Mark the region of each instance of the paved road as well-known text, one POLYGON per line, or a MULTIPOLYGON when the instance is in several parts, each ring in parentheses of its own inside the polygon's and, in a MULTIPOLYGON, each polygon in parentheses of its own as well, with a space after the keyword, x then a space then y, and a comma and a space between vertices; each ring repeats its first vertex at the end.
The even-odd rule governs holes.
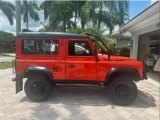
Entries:
POLYGON ((115 105, 110 102, 106 96, 106 91, 100 88, 86 87, 61 86, 56 86, 53 91, 52 95, 50 99, 44 102, 33 102, 29 100, 26 96, 23 91, 15 95, 15 83, 10 80, 13 76, 11 73, 11 69, 6 70, 0 71, 0 120, 159 120, 159 106, 160 108, 159 101, 159 87, 154 86, 153 84, 148 81, 137 82, 137 84, 139 91, 138 97, 135 102, 131 105, 123 107, 115 105))
POLYGON ((12 61, 15 57, 5 56, 0 56, 0 62, 12 61))

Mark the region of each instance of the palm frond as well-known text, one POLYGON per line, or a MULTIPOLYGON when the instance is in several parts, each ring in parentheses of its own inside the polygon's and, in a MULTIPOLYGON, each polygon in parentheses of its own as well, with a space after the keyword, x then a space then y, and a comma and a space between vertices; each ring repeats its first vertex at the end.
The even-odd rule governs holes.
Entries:
MULTIPOLYGON (((35 0, 33 1, 23 1, 22 4, 21 8, 22 10, 23 17, 23 21, 25 24, 26 22, 28 26, 28 22, 28 20, 30 16, 33 20, 38 21, 39 19, 38 11, 39 9, 38 5, 37 5, 35 0)), ((27 26, 27 28, 29 27, 27 26)))
POLYGON ((13 19, 15 15, 14 10, 15 12, 15 6, 9 2, 5 1, 0 1, 0 9, 5 15, 8 19, 11 25, 13 25, 14 21, 13 23, 13 19))

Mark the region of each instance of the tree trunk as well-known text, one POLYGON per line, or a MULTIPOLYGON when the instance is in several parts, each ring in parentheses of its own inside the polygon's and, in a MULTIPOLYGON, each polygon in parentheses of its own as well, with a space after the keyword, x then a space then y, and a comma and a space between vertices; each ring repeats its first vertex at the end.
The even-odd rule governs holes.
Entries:
MULTIPOLYGON (((98 27, 97 26, 97 21, 95 17, 93 17, 92 22, 92 28, 98 27)), ((95 10, 94 13, 95 15, 95 10)))
POLYGON ((82 19, 81 21, 81 27, 84 31, 85 27, 85 23, 82 19))
POLYGON ((71 29, 71 25, 68 21, 66 31, 67 31, 71 29))
POLYGON ((104 2, 100 1, 101 3, 100 4, 100 8, 98 16, 98 29, 100 29, 101 22, 102 18, 102 11, 103 3, 104 2))
POLYGON ((63 31, 66 32, 66 19, 64 17, 63 24, 63 31))
POLYGON ((16 2, 15 0, 16 8, 16 33, 17 35, 19 31, 20 33, 21 29, 21 1, 17 0, 16 2))
POLYGON ((27 15, 26 28, 28 31, 29 27, 28 29, 29 25, 28 27, 29 23, 28 17, 29 17, 28 12, 27 11, 27 15))
POLYGON ((77 11, 75 11, 75 15, 74 20, 75 25, 76 25, 77 13, 77 11))
POLYGON ((96 28, 97 26, 97 20, 93 19, 92 22, 92 28, 96 28))
POLYGON ((113 31, 113 27, 110 27, 110 33, 111 35, 113 31))

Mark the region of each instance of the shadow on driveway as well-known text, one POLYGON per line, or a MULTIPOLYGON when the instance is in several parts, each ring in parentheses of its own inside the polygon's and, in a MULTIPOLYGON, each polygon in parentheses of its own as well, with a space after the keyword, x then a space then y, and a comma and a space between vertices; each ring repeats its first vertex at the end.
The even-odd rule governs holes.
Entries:
MULTIPOLYGON (((59 85, 60 86, 56 86, 53 88, 53 92, 50 98, 44 102, 40 102, 40 103, 53 104, 57 104, 72 105, 76 105, 93 106, 103 106, 112 105, 114 106, 107 95, 107 90, 106 88, 94 87, 79 87, 75 86, 59 85)), ((144 91, 139 90, 138 95, 135 101, 130 105, 126 106, 127 107, 143 108, 156 107, 156 105, 154 97, 148 93, 142 92, 144 91)), ((33 102, 26 97, 23 98, 19 101, 22 102, 27 101, 29 102, 33 102)))
MULTIPOLYGON (((117 112, 116 111, 119 106, 113 105, 112 103, 107 96, 106 92, 107 94, 106 88, 90 87, 85 87, 69 86, 62 85, 58 86, 54 86, 53 92, 50 98, 44 102, 40 102, 38 103, 30 101, 27 97, 23 97, 20 101, 21 102, 26 102, 29 104, 36 104, 36 106, 32 107, 31 106, 32 113, 30 117, 32 119, 33 118, 44 120, 60 119, 65 120, 75 120, 79 119, 88 120, 94 118, 92 117, 88 117, 88 115, 92 114, 97 114, 94 112, 98 112, 103 115, 103 114, 105 110, 106 115, 108 114, 106 108, 108 108, 111 110, 113 110, 112 114, 116 114, 117 112)), ((149 94, 139 90, 139 93, 137 98, 134 103, 128 106, 124 106, 124 110, 125 109, 130 108, 140 108, 145 109, 150 107, 154 107, 156 106, 155 101, 155 99, 149 94)))

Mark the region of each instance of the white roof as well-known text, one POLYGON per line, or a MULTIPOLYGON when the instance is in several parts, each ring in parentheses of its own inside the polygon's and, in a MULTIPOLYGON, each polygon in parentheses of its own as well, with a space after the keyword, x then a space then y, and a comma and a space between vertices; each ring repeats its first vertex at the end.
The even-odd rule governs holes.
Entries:
POLYGON ((158 25, 160 22, 160 1, 157 1, 157 2, 153 4, 142 12, 128 22, 123 26, 120 29, 120 31, 125 32, 125 31, 134 32, 144 28, 148 26, 152 26, 150 25, 156 24, 157 27, 159 27, 158 25))
POLYGON ((117 31, 113 33, 113 36, 116 37, 129 38, 131 37, 131 33, 127 31, 126 31, 122 33, 121 33, 118 31, 117 31))

